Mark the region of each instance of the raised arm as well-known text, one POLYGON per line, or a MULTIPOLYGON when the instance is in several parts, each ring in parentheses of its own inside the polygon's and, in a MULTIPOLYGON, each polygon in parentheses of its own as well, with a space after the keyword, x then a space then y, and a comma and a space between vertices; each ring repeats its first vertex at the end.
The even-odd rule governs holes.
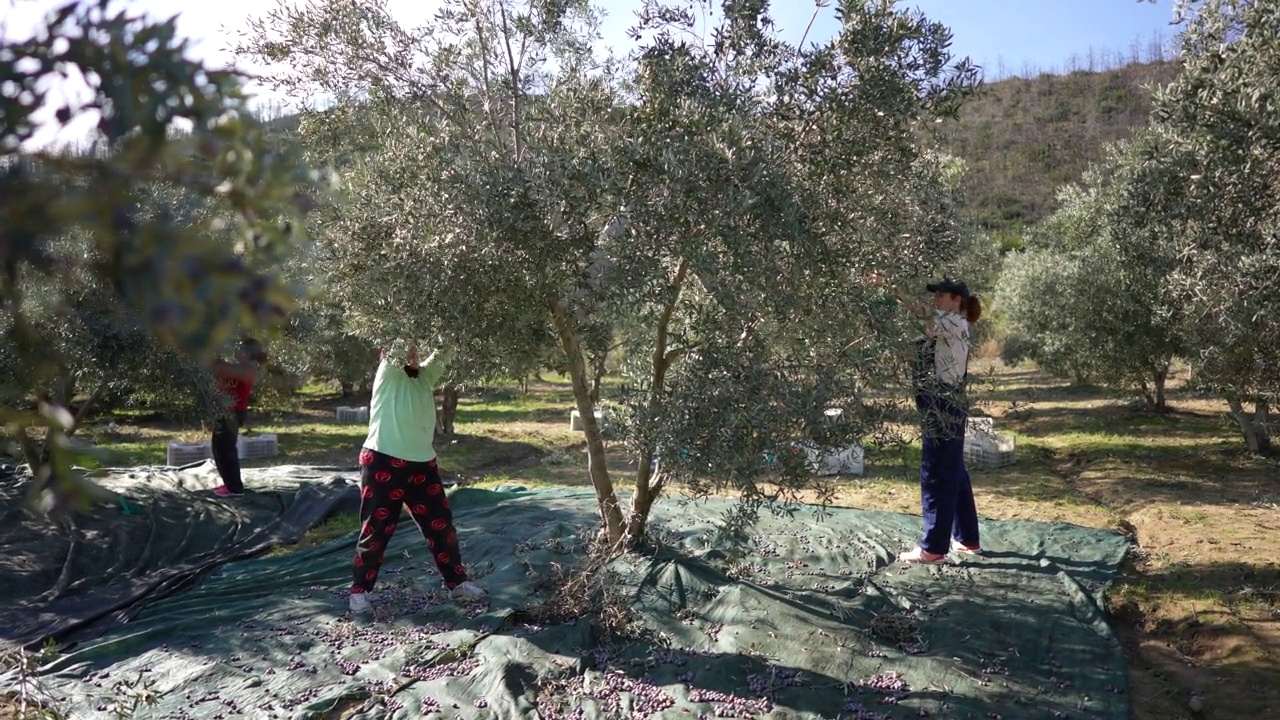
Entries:
POLYGON ((905 305, 914 313, 922 317, 924 321, 926 336, 937 337, 936 319, 937 313, 931 302, 912 294, 901 288, 897 288, 894 293, 898 300, 905 305))
POLYGON ((436 348, 421 365, 423 374, 430 385, 434 386, 456 356, 456 351, 453 347, 436 348))
POLYGON ((213 371, 220 376, 232 378, 239 380, 246 380, 253 381, 256 377, 257 371, 256 366, 250 363, 234 363, 219 359, 213 363, 213 371))
POLYGON ((935 338, 950 343, 959 343, 966 340, 966 324, 964 319, 957 314, 940 311, 934 311, 927 322, 928 332, 935 338))

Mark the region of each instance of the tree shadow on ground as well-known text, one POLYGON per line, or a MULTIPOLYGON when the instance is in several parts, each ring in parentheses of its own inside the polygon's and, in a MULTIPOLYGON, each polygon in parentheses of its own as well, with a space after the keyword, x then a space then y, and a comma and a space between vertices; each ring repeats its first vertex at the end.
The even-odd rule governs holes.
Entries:
MULTIPOLYGON (((1221 455, 1188 453, 1151 453, 1139 445, 1128 452, 1122 447, 1114 454, 1095 459, 1089 453, 1074 463, 1069 459, 1058 462, 1052 456, 1041 461, 1029 457, 1005 468, 971 471, 974 487, 1002 496, 1033 502, 1084 504, 1115 512, 1131 512, 1154 504, 1183 505, 1190 503, 1207 507, 1238 507, 1278 493, 1275 483, 1276 469, 1266 460, 1242 459, 1234 449, 1221 455)), ((1025 458, 1030 449, 1019 449, 1025 458)))
POLYGON ((480 403, 468 404, 460 401, 456 421, 462 423, 480 423, 493 424, 522 422, 544 424, 563 424, 566 430, 569 426, 569 420, 572 407, 568 405, 561 407, 527 407, 518 405, 503 407, 492 407, 480 403))
POLYGON ((1111 610, 1121 622, 1122 636, 1142 671, 1166 679, 1172 676, 1189 689, 1197 689, 1207 699, 1208 717, 1245 718, 1270 716, 1280 704, 1280 644, 1280 567, 1238 562, 1184 564, 1136 574, 1125 579, 1110 597, 1111 610), (1249 687, 1251 692, 1239 692, 1242 687, 1249 687))
POLYGON ((1104 405, 1099 407, 1075 408, 1037 407, 1005 414, 1000 422, 1024 434, 1035 437, 1049 437, 1072 434, 1094 434, 1104 436, 1122 435, 1154 441, 1201 439, 1209 441, 1233 435, 1233 426, 1225 414, 1173 410, 1163 413, 1156 413, 1130 406, 1104 405))
MULTIPOLYGON (((1108 401, 1120 404, 1142 405, 1142 398, 1138 392, 1118 390, 1086 383, 1078 383, 1052 375, 1036 368, 1011 369, 1001 368, 992 372, 974 371, 971 375, 971 383, 978 398, 986 401, 1004 403, 1078 403, 1088 401, 1108 401)), ((1207 398, 1216 399, 1183 385, 1172 382, 1166 388, 1166 399, 1170 402, 1197 400, 1207 398)))
MULTIPOLYGON (((1031 466, 1030 461, 1019 461, 1022 463, 1002 468, 970 471, 974 489, 1003 497, 1031 503, 1060 503, 1077 504, 1087 502, 1079 496, 1079 492, 1061 477, 1043 466, 1031 466)), ((981 516, 983 512, 981 505, 978 509, 981 516)))
MULTIPOLYGON (((636 638, 620 643, 611 667, 639 684, 662 685, 681 681, 716 698, 743 698, 724 705, 741 708, 763 688, 776 708, 813 717, 836 717, 864 708, 897 717, 903 710, 931 712, 934 717, 985 717, 993 711, 1042 710, 1077 711, 1083 703, 1102 713, 1124 690, 1123 660, 1104 623, 1069 632, 1064 625, 1047 641, 1045 608, 1028 599, 1015 599, 1019 583, 1008 572, 1061 575, 1067 567, 1081 582, 1106 583, 1115 573, 1062 558, 1044 559, 1023 556, 1003 564, 1004 580, 940 597, 924 591, 889 590, 878 574, 867 578, 864 587, 840 593, 805 591, 790 583, 732 581, 717 568, 691 557, 670 555, 649 571, 634 592, 634 603, 647 609, 646 618, 658 620, 658 633, 676 642, 692 638, 720 625, 721 614, 698 615, 708 609, 695 588, 708 585, 723 593, 740 590, 745 607, 717 633, 721 637, 732 633, 738 652, 689 652, 673 655, 670 645, 636 638), (910 656, 873 632, 879 617, 900 612, 904 606, 914 608, 927 651, 910 656), (911 688, 900 695, 876 687, 875 675, 893 670, 911 679, 911 688), (780 643, 802 639, 809 662, 798 662, 800 654, 779 658, 780 643), (751 600, 762 600, 774 609, 752 614, 748 607, 764 608, 751 600), (829 670, 815 671, 815 662, 829 670)), ((1089 610, 1101 620, 1101 611, 1086 600, 1089 610)), ((546 646, 547 652, 564 652, 564 647, 546 646)), ((716 645, 714 636, 701 645, 716 645)))
POLYGON ((569 385, 561 385, 546 383, 530 382, 526 393, 525 388, 517 387, 485 386, 467 389, 461 395, 463 402, 488 403, 521 403, 533 400, 546 403, 564 404, 567 411, 574 403, 573 391, 569 385))
POLYGON ((461 472, 474 472, 503 467, 515 466, 535 461, 547 453, 546 448, 522 440, 499 440, 487 436, 456 433, 450 437, 437 440, 436 444, 442 472, 446 474, 461 472))
MULTIPOLYGON (((356 466, 360 448, 367 437, 367 428, 351 427, 335 432, 318 433, 305 431, 287 431, 277 433, 277 443, 282 456, 302 458, 330 457, 337 459, 344 455, 349 456, 351 467, 356 466)), ((280 457, 268 459, 270 464, 278 464, 280 457)), ((268 423, 258 423, 263 426, 268 423)))
POLYGON ((1076 383, 1056 377, 1037 369, 1007 369, 992 373, 973 371, 970 376, 970 384, 977 399, 990 402, 1048 402, 1077 402, 1087 400, 1109 398, 1128 398, 1132 396, 1085 383, 1076 383))
MULTIPOLYGON (((885 568, 881 559, 837 591, 812 589, 813 575, 777 575, 760 582, 732 579, 716 564, 672 550, 634 559, 639 570, 616 586, 644 618, 649 631, 603 646, 587 622, 536 628, 511 624, 512 610, 540 603, 527 572, 577 558, 574 547, 597 524, 592 508, 552 497, 546 503, 469 508, 460 498, 459 523, 468 562, 493 593, 493 606, 474 614, 448 603, 423 605, 421 581, 401 587, 399 576, 386 569, 381 582, 386 603, 404 603, 400 619, 342 623, 343 589, 351 571, 350 538, 289 556, 257 559, 228 566, 182 595, 155 604, 101 642, 72 649, 60 668, 78 667, 82 693, 109 668, 113 677, 127 677, 150 667, 161 684, 181 666, 182 678, 162 708, 171 715, 261 705, 265 693, 276 710, 315 711, 378 695, 390 676, 412 715, 424 693, 468 707, 474 698, 489 697, 489 712, 512 717, 528 715, 538 697, 599 703, 607 688, 660 699, 646 688, 669 686, 681 705, 692 691, 707 704, 743 708, 763 695, 772 695, 773 706, 814 717, 835 717, 864 707, 898 717, 926 708, 936 717, 984 717, 995 711, 1015 718, 1020 707, 1075 709, 1086 696, 1105 700, 1116 680, 1115 648, 1093 622, 1088 598, 1060 618, 1018 586, 1031 573, 1068 575, 1061 587, 1104 581, 1102 569, 1073 566, 1068 558, 1008 557, 939 568, 885 568), (871 631, 878 617, 910 609, 927 648, 915 656, 871 631), (392 661, 378 649, 414 649, 408 660, 444 662, 440 679, 401 683, 405 658, 392 661), (902 672, 910 692, 870 687, 878 673, 902 672), (450 667, 471 675, 458 665, 470 656, 486 660, 471 678, 452 683, 450 667), (580 685, 581 670, 604 663, 614 673, 593 680, 591 692, 580 685), (523 561, 511 548, 523 546, 537 553, 523 561), (237 687, 235 700, 219 691, 237 687)), ((396 569, 431 580, 421 538, 405 526, 388 550, 396 569)))
MULTIPOLYGON (((1142 573, 1140 579, 1144 593, 1176 597, 1186 600, 1211 601, 1220 605, 1216 612, 1230 613, 1240 618, 1240 613, 1253 613, 1249 621, 1271 624, 1280 624, 1280 615, 1274 611, 1280 607, 1280 567, 1239 562, 1180 564, 1142 573)), ((1188 616, 1182 628, 1194 629, 1204 624, 1202 619, 1188 616)), ((1272 650, 1280 651, 1280 645, 1272 650)))

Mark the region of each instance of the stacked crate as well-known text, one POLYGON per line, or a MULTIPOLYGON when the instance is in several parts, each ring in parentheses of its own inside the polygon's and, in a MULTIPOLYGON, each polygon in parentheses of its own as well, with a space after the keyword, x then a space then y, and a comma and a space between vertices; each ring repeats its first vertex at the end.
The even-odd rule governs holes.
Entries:
MULTIPOLYGON (((570 431, 582 432, 584 429, 580 412, 576 408, 570 412, 570 431)), ((593 413, 598 426, 602 429, 606 426, 606 420, 603 410, 595 409, 593 413)))
POLYGON ((212 458, 211 443, 207 441, 191 442, 169 441, 167 448, 167 466, 172 467, 180 467, 207 460, 212 458))
POLYGON ((865 469, 864 465, 865 459, 864 449, 857 443, 842 450, 836 451, 820 451, 815 448, 806 446, 805 450, 808 456, 809 467, 818 475, 823 476, 839 475, 852 476, 863 476, 865 469))
POLYGON ((979 468, 1000 468, 1014 464, 1016 457, 1016 441, 1013 435, 1002 435, 996 432, 993 418, 970 418, 964 442, 964 459, 967 466, 979 468))
POLYGON ((248 460, 274 457, 279 454, 277 435, 272 433, 264 433, 256 435, 240 435, 237 439, 237 450, 240 460, 248 460))
POLYGON ((336 421, 342 423, 365 423, 369 422, 369 408, 366 406, 357 407, 339 406, 336 412, 336 421))

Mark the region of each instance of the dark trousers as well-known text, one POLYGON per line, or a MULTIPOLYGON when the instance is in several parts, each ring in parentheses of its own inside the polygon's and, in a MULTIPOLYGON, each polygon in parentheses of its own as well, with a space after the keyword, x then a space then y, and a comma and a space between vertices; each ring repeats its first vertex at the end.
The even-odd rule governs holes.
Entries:
POLYGON ((964 436, 968 414, 963 405, 948 396, 932 393, 921 393, 916 400, 923 417, 923 437, 921 471, 922 510, 924 522, 924 534, 920 545, 927 553, 948 554, 952 538, 967 546, 979 546, 979 527, 971 480, 964 463, 964 436))
POLYGON ((214 463, 225 486, 232 492, 239 493, 244 491, 237 447, 237 441, 240 427, 244 424, 247 418, 247 410, 235 410, 219 419, 214 425, 211 446, 214 463))
POLYGON ((467 572, 462 563, 450 507, 435 460, 427 462, 410 462, 364 448, 360 454, 361 476, 361 527, 354 564, 352 592, 356 593, 369 591, 374 587, 384 556, 385 550, 395 531, 403 506, 408 505, 412 518, 425 538, 447 587, 452 588, 467 580, 467 572))

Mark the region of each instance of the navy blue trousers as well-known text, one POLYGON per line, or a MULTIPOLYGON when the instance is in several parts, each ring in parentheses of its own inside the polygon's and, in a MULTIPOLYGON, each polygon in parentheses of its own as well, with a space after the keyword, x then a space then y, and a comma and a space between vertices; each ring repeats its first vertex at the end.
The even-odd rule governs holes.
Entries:
POLYGON ((923 439, 921 469, 921 491, 924 534, 919 546, 926 551, 935 554, 949 553, 952 538, 967 546, 974 547, 980 545, 978 520, 970 477, 964 464, 964 436, 968 414, 966 409, 950 398, 931 393, 921 393, 915 398, 922 415, 923 439))
POLYGON ((237 443, 240 428, 244 426, 247 419, 247 410, 235 410, 217 420, 214 425, 211 443, 212 456, 219 475, 227 489, 235 493, 244 493, 244 488, 237 443))

